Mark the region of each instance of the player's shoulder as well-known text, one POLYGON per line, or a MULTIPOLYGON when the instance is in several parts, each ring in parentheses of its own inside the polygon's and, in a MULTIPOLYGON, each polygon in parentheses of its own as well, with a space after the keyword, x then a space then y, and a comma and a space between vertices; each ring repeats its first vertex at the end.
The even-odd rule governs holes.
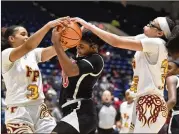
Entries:
POLYGON ((125 102, 122 102, 120 107, 125 107, 127 105, 127 101, 123 101, 125 102))
POLYGON ((15 48, 8 48, 4 50, 3 49, 2 53, 7 53, 13 50, 15 48))
POLYGON ((144 35, 146 34, 139 34, 134 37, 135 39, 136 40, 140 40, 148 37, 144 35))
POLYGON ((92 63, 103 63, 104 62, 103 58, 100 54, 96 53, 92 54, 91 54, 83 58, 82 60, 87 60, 92 63))
POLYGON ((90 56, 96 60, 99 60, 103 61, 103 57, 99 54, 97 53, 95 53, 90 56))
POLYGON ((160 38, 148 38, 150 39, 152 43, 159 45, 163 47, 165 47, 166 41, 160 38))

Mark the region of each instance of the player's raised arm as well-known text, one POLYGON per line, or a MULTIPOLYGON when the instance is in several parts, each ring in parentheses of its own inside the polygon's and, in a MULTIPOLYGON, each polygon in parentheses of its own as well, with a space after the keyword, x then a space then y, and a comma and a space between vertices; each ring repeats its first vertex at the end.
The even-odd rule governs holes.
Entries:
POLYGON ((72 62, 68 56, 66 54, 64 50, 60 41, 61 32, 57 31, 57 28, 55 28, 54 30, 53 28, 52 35, 52 39, 51 39, 53 44, 54 44, 55 49, 57 54, 58 59, 60 64, 63 69, 63 70, 68 77, 73 76, 77 76, 79 73, 79 69, 77 65, 78 64, 72 63, 72 62))
POLYGON ((13 26, 8 29, 7 30, 4 35, 4 39, 6 40, 6 43, 10 44, 10 46, 14 48, 11 52, 9 58, 10 61, 13 62, 25 55, 25 54, 29 52, 38 46, 48 31, 52 28, 58 25, 60 25, 60 22, 65 18, 60 18, 49 22, 40 29, 30 37, 28 37, 28 35, 27 31, 24 27, 20 26, 13 26), (19 37, 18 40, 14 39, 18 37, 19 37))
POLYGON ((89 23, 80 18, 72 18, 71 20, 79 23, 85 27, 86 28, 90 30, 98 36, 103 40, 109 44, 115 47, 126 49, 138 51, 142 51, 143 49, 141 42, 137 40, 135 40, 132 38, 127 38, 121 37, 117 35, 107 32, 89 23))

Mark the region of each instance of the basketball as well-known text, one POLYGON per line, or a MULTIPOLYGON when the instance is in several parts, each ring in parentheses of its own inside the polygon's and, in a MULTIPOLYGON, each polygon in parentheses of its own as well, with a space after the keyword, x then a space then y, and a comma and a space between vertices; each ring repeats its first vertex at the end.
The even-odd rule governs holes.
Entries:
POLYGON ((77 23, 71 22, 66 28, 65 26, 65 30, 62 31, 60 41, 63 47, 66 48, 72 48, 78 45, 82 37, 82 33, 80 28, 77 23))

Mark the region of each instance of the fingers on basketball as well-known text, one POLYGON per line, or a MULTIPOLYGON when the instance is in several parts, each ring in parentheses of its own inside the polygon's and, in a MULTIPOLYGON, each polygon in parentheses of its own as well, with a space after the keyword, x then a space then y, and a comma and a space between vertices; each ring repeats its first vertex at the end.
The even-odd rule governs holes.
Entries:
POLYGON ((67 48, 72 48, 76 46, 80 43, 82 37, 82 33, 81 29, 78 25, 77 23, 71 22, 71 23, 67 25, 63 31, 62 31, 60 40, 63 47, 64 46, 67 48))

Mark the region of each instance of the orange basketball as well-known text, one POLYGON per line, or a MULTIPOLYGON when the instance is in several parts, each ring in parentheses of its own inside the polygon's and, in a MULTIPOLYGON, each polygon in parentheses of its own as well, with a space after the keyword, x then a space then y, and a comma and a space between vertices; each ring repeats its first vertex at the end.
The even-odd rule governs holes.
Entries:
POLYGON ((82 37, 82 33, 80 28, 77 23, 72 22, 66 27, 65 28, 64 32, 63 30, 61 34, 61 38, 60 40, 63 47, 68 48, 72 48, 78 45, 79 44, 82 37))

